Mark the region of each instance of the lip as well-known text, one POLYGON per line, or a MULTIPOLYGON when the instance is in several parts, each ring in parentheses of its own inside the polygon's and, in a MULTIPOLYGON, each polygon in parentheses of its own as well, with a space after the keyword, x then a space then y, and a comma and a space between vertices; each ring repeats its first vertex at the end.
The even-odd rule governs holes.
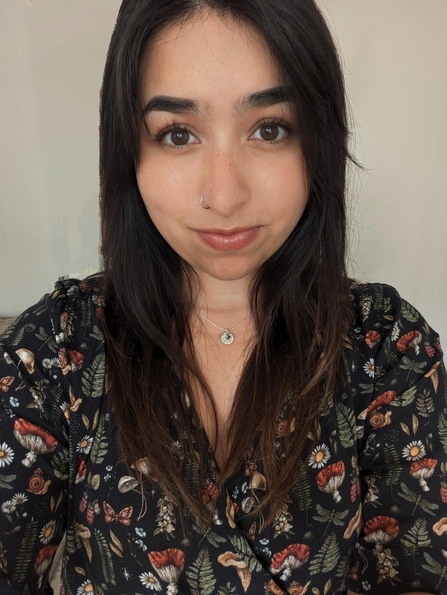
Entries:
POLYGON ((259 227, 238 227, 240 228, 224 229, 212 229, 196 230, 202 241, 215 250, 224 251, 231 251, 240 250, 254 241, 258 234, 259 227))

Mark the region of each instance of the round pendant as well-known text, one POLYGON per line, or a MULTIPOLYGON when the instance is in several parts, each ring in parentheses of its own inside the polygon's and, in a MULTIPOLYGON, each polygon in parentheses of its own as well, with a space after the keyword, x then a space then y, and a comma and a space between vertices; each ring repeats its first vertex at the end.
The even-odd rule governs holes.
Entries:
POLYGON ((228 345, 232 343, 234 340, 234 336, 229 330, 225 330, 223 334, 221 336, 221 342, 228 345))

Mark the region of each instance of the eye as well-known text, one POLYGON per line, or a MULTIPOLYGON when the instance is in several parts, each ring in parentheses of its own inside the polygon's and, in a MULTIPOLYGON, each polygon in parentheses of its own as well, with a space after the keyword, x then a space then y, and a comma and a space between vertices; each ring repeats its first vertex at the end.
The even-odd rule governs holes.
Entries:
POLYGON ((252 136, 252 138, 265 141, 271 143, 279 142, 283 140, 287 137, 290 132, 285 125, 281 125, 275 122, 263 122, 258 128, 252 136))
POLYGON ((194 142, 198 142, 198 140, 187 127, 176 126, 161 132, 158 136, 156 140, 171 147, 181 147, 191 143, 190 141, 194 142))

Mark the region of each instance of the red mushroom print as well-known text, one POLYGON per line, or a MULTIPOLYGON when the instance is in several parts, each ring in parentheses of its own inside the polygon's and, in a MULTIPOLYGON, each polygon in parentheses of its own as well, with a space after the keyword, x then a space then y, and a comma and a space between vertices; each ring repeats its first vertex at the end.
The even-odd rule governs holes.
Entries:
POLYGON ((170 548, 159 552, 153 551, 148 554, 149 560, 161 580, 168 583, 167 595, 176 595, 178 591, 177 583, 184 567, 185 556, 183 551, 174 548, 170 548))
POLYGON ((304 544, 292 544, 280 552, 276 553, 273 557, 270 567, 271 574, 277 574, 282 573, 279 579, 285 581, 289 579, 293 570, 297 569, 307 562, 310 554, 310 549, 308 545, 304 544))
POLYGON ((380 340, 380 335, 377 331, 371 330, 366 333, 365 338, 365 342, 370 348, 374 348, 374 347, 380 340))
POLYGON ((35 571, 39 578, 38 583, 38 588, 40 588, 42 583, 43 576, 49 567, 52 561, 54 555, 57 549, 57 546, 46 546, 40 550, 37 556, 35 563, 35 571))
POLYGON ((415 478, 419 480, 420 485, 424 491, 429 491, 429 488, 427 484, 426 479, 432 476, 435 468, 437 464, 437 460, 433 459, 425 458, 413 462, 410 467, 410 475, 415 478))
POLYGON ((345 477, 345 467, 343 461, 338 462, 330 465, 319 472, 316 478, 318 488, 325 493, 331 493, 335 501, 338 502, 341 500, 341 496, 338 490, 342 483, 345 477))
POLYGON ((71 363, 72 370, 75 371, 79 370, 82 367, 83 363, 83 356, 81 353, 74 350, 68 349, 68 355, 70 359, 71 363))
POLYGON ((366 413, 368 418, 375 410, 387 405, 395 399, 398 394, 394 391, 386 391, 372 401, 368 407, 366 413))
POLYGON ((398 340, 397 345, 398 350, 402 353, 406 353, 410 348, 414 348, 417 355, 419 352, 419 344, 422 338, 422 334, 418 331, 414 330, 404 335, 398 340))
POLYGON ((36 461, 37 455, 42 454, 46 454, 53 451, 56 447, 57 441, 49 432, 21 418, 18 418, 14 424, 14 433, 15 437, 21 445, 30 451, 22 461, 22 464, 29 467, 36 461))
POLYGON ((364 531, 365 537, 365 541, 376 544, 374 549, 381 550, 383 546, 388 543, 398 535, 399 529, 399 524, 397 520, 386 516, 378 516, 371 519, 366 522, 364 531))

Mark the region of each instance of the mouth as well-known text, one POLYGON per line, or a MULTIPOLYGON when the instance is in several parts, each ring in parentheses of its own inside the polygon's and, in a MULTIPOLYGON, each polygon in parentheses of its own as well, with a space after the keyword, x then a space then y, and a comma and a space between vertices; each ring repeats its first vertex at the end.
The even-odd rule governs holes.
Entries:
POLYGON ((253 241, 254 241, 257 236, 259 231, 259 227, 238 227, 240 228, 222 229, 214 229, 196 230, 202 241, 215 250, 224 251, 228 251, 239 250, 245 247, 253 241))

